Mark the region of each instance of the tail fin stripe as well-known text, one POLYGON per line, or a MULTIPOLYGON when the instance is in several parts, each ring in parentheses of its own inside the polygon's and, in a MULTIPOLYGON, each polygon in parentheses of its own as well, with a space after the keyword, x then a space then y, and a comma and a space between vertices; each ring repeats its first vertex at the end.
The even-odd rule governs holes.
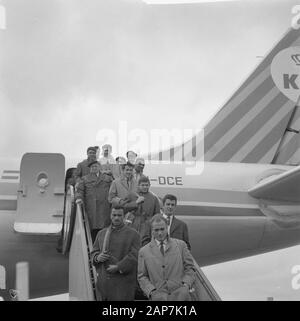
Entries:
POLYGON ((300 126, 300 107, 296 106, 293 113, 292 117, 287 126, 292 131, 285 131, 283 138, 276 154, 272 162, 278 164, 289 164, 287 163, 298 164, 300 161, 300 154, 297 152, 300 148, 300 136, 299 132, 300 126))
MULTIPOLYGON (((266 105, 264 107, 254 119, 243 128, 240 133, 233 138, 230 143, 224 146, 217 154, 212 160, 218 161, 218 159, 224 161, 228 161, 238 152, 239 152, 242 147, 256 134, 258 130, 263 128, 273 115, 281 109, 283 105, 287 102, 287 98, 283 94, 279 93, 273 100, 266 105)), ((265 136, 260 136, 260 140, 264 139, 265 136)), ((264 132, 262 130, 262 135, 264 132)), ((267 152, 269 148, 265 151, 267 152)))
POLYGON ((276 141, 275 143, 270 149, 259 161, 259 163, 270 163, 272 159, 273 159, 276 152, 278 148, 278 144, 276 141))
POLYGON ((299 146, 297 150, 295 150, 294 154, 290 157, 286 163, 287 164, 295 165, 299 166, 300 164, 300 147, 298 143, 298 147, 299 146))
POLYGON ((269 105, 278 94, 278 88, 273 87, 261 100, 238 121, 233 127, 228 130, 226 134, 217 141, 210 150, 207 151, 205 156, 209 159, 213 159, 221 150, 222 152, 222 147, 228 147, 228 144, 238 135, 240 141, 242 135, 244 136, 247 135, 246 139, 250 138, 247 133, 243 135, 242 131, 246 128, 253 125, 253 123, 258 115, 269 105))
POLYGON ((205 135, 207 136, 217 128, 225 119, 235 111, 235 109, 239 107, 241 103, 263 83, 270 77, 270 68, 266 68, 261 74, 250 83, 246 88, 242 90, 238 90, 234 98, 230 98, 224 106, 224 107, 220 109, 210 122, 205 127, 205 135))
MULTIPOLYGON (((296 134, 291 132, 286 135, 286 138, 279 150, 279 152, 285 148, 290 142, 293 137, 296 134)), ((296 116, 295 117, 293 121, 292 127, 296 129, 300 129, 300 112, 294 115, 296 116)), ((299 110, 300 111, 300 108, 299 110)))
POLYGON ((255 163, 265 155, 270 148, 267 148, 274 145, 277 140, 279 144, 279 141, 285 129, 290 117, 294 103, 288 100, 269 120, 265 124, 265 126, 261 127, 239 151, 229 161, 236 162, 251 162, 255 163))
POLYGON ((295 154, 300 149, 300 145, 299 141, 300 139, 299 134, 296 134, 290 133, 286 142, 279 151, 279 155, 277 159, 276 158, 276 163, 281 164, 286 164, 286 162, 292 159, 292 158, 295 154))
POLYGON ((261 84, 242 102, 237 109, 226 117, 222 122, 214 131, 209 134, 205 133, 205 152, 207 152, 219 139, 225 135, 225 133, 237 123, 238 123, 240 119, 254 107, 265 95, 267 93, 274 87, 274 84, 270 77, 269 77, 261 84))

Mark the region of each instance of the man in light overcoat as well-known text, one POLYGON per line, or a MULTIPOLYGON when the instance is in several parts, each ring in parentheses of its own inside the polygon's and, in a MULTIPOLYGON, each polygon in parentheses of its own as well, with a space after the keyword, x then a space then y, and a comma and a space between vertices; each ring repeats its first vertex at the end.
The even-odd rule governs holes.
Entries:
POLYGON ((136 193, 137 191, 137 183, 133 176, 133 171, 134 165, 128 162, 124 165, 122 165, 123 171, 123 175, 117 179, 112 182, 111 186, 109 191, 108 200, 112 205, 114 207, 121 207, 125 205, 128 201, 128 198, 131 193, 136 193))
POLYGON ((138 260, 138 281, 141 288, 145 294, 150 300, 157 301, 190 301, 191 299, 189 292, 195 280, 195 269, 192 257, 185 242, 181 240, 170 238, 167 231, 167 220, 160 214, 156 214, 151 218, 152 238, 151 242, 140 249, 138 260))

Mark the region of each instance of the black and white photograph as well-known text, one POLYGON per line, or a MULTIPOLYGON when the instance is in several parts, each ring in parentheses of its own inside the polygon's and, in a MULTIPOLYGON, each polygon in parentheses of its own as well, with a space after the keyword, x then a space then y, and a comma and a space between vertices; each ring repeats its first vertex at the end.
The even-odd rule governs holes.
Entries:
POLYGON ((98 317, 199 316, 203 301, 300 301, 300 0, 0 0, 0 301, 99 301, 98 317))

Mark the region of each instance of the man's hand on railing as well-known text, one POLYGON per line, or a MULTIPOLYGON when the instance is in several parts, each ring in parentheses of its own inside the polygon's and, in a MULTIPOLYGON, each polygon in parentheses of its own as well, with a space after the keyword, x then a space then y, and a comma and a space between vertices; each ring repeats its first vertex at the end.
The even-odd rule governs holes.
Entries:
POLYGON ((101 253, 97 256, 97 257, 96 259, 98 263, 102 263, 106 261, 110 258, 110 255, 109 254, 101 253))
POLYGON ((75 204, 83 204, 83 200, 79 198, 78 199, 77 198, 75 202, 77 203, 75 204))

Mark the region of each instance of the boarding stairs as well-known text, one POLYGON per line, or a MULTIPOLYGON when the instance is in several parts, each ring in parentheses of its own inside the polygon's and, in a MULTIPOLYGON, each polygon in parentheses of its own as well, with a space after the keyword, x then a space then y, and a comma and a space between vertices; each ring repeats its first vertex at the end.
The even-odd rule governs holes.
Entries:
MULTIPOLYGON (((92 242, 89 225, 86 213, 83 204, 75 204, 74 190, 73 186, 70 186, 66 195, 64 221, 63 252, 65 255, 69 255, 69 294, 70 300, 91 301, 101 301, 101 297, 99 291, 97 291, 96 284, 97 275, 96 270, 91 261, 92 242)), ((196 280, 193 289, 193 296, 196 301, 218 301, 222 300, 207 278, 204 273, 195 260, 194 261, 196 269, 196 280)))

